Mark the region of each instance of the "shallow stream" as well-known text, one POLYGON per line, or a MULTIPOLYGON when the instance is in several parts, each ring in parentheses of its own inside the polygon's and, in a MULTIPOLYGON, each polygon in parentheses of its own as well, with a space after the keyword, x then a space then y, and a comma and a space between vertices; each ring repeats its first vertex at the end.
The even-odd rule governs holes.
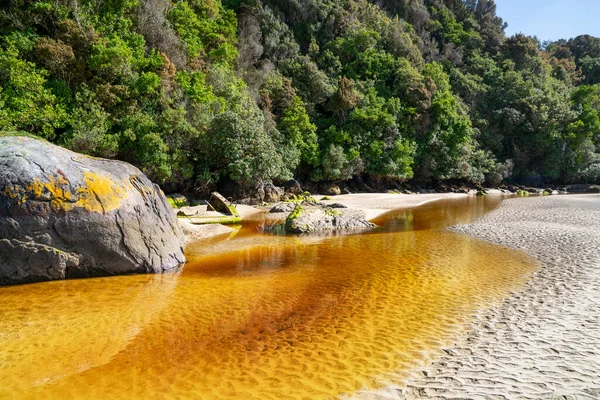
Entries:
POLYGON ((53 282, 0 288, 0 398, 173 399, 315 399, 349 395, 361 389, 401 383, 408 370, 424 364, 461 335, 474 313, 501 300, 511 291, 517 290, 537 267, 531 259, 521 253, 442 229, 455 224, 469 222, 500 204, 500 198, 467 198, 435 202, 418 208, 395 211, 376 221, 381 227, 369 233, 318 237, 271 236, 259 233, 263 220, 250 221, 233 237, 224 236, 194 243, 187 247, 188 264, 178 273, 157 276, 145 275, 53 282))

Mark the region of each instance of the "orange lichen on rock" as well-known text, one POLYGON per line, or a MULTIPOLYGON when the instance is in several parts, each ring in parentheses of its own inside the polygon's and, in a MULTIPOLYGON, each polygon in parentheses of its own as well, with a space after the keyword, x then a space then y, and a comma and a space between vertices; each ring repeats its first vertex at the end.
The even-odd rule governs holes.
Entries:
POLYGON ((53 209, 69 211, 74 208, 73 203, 74 201, 73 196, 70 190, 70 184, 68 180, 62 176, 49 176, 49 182, 43 183, 36 179, 35 179, 26 187, 25 194, 23 198, 23 202, 28 201, 31 197, 36 200, 44 200, 49 201, 53 209))
POLYGON ((123 187, 107 177, 96 173, 84 172, 84 181, 86 186, 82 187, 77 190, 77 199, 76 206, 84 208, 90 211, 101 212, 111 211, 121 206, 121 198, 125 192, 123 187))
POLYGON ((21 196, 18 189, 14 186, 10 185, 12 186, 7 186, 2 192, 2 194, 6 197, 14 200, 21 196))
POLYGON ((127 190, 107 176, 95 173, 84 172, 84 186, 74 188, 67 178, 62 175, 50 175, 48 183, 35 179, 25 188, 18 186, 7 188, 2 192, 7 197, 18 200, 19 206, 30 200, 49 202, 54 211, 70 211, 77 207, 93 212, 101 213, 110 211, 120 207, 122 198, 127 190))

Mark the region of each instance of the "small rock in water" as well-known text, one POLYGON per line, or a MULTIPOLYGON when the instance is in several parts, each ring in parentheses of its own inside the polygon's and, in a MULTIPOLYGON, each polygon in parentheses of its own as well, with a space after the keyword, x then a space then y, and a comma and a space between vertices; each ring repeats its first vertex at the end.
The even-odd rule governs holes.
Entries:
POLYGON ((345 210, 341 211, 329 207, 325 208, 318 206, 314 206, 303 204, 298 204, 288 217, 285 224, 285 231, 288 233, 308 233, 330 231, 367 229, 375 228, 376 225, 366 220, 364 212, 359 210, 345 210))

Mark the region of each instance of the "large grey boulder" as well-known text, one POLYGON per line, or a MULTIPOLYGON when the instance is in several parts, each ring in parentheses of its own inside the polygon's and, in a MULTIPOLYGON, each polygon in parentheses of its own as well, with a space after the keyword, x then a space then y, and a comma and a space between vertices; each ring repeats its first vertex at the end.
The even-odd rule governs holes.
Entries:
POLYGON ((160 272, 175 268, 185 262, 182 246, 185 240, 174 213, 162 191, 136 168, 126 163, 88 157, 39 140, 25 137, 0 137, 0 284, 11 284, 60 279, 138 273, 160 272))

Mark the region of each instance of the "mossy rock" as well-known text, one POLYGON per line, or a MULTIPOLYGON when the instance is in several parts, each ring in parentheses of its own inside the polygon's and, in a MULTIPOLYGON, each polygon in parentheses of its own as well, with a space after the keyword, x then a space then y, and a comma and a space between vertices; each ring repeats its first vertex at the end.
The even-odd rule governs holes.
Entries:
POLYGON ((342 211, 329 207, 325 208, 317 205, 297 205, 287 218, 284 225, 286 233, 301 234, 329 231, 373 229, 376 226, 365 219, 365 212, 358 210, 346 210, 342 211))
POLYGON ((301 205, 297 205, 287 218, 288 221, 292 221, 300 217, 302 214, 304 210, 304 209, 301 205))

